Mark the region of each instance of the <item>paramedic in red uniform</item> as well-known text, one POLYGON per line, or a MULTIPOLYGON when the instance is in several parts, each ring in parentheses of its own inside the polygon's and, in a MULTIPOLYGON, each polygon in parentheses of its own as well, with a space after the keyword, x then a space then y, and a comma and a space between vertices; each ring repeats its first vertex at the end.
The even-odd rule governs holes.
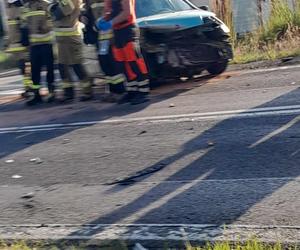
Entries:
POLYGON ((98 29, 104 31, 109 30, 112 26, 114 34, 114 40, 112 48, 114 57, 117 63, 118 71, 124 73, 127 79, 126 87, 127 93, 124 97, 121 102, 130 102, 133 106, 148 101, 149 87, 148 71, 144 60, 142 56, 139 44, 139 32, 136 23, 135 4, 135 0, 105 0, 105 6, 104 10, 105 14, 104 18, 100 18, 97 24, 98 29))

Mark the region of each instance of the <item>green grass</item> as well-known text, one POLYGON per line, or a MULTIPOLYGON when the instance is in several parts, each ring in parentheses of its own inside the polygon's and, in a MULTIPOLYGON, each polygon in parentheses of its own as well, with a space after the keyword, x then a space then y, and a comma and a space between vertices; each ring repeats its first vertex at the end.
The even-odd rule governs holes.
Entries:
POLYGON ((281 58, 300 55, 300 0, 297 0, 297 6, 295 10, 290 9, 286 1, 287 0, 274 0, 272 7, 271 14, 267 23, 265 23, 263 27, 259 27, 256 31, 238 40, 234 40, 234 52, 235 56, 233 63, 240 64, 264 60, 273 60, 281 58))
MULTIPOLYGON (((238 243, 240 242, 234 243, 224 242, 208 243, 202 246, 194 246, 188 242, 185 248, 177 248, 181 250, 298 250, 298 246, 294 245, 287 246, 280 243, 272 244, 263 243, 253 239, 243 243, 238 243)), ((13 243, 9 245, 8 244, 0 243, 0 250, 62 250, 60 249, 67 250, 81 250, 90 249, 83 246, 74 246, 66 245, 58 247, 54 245, 44 244, 42 242, 33 244, 31 246, 27 245, 23 240, 19 242, 13 243)), ((128 250, 125 243, 115 241, 113 245, 106 245, 106 247, 100 249, 113 250, 128 250)), ((168 247, 162 245, 161 249, 171 249, 176 250, 176 248, 168 248, 168 247)), ((96 249, 94 245, 92 249, 96 249)))
POLYGON ((235 243, 231 244, 228 242, 217 242, 213 244, 209 243, 208 243, 204 246, 195 246, 195 247, 189 244, 187 246, 186 250, 296 250, 298 249, 296 245, 294 246, 285 246, 280 243, 272 244, 268 244, 260 242, 256 240, 250 240, 245 243, 235 243))

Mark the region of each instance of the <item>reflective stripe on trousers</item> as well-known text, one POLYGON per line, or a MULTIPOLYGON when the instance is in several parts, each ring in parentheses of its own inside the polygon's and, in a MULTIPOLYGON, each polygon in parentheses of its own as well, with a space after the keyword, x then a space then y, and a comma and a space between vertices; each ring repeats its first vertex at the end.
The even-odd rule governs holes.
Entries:
POLYGON ((23 79, 23 85, 25 88, 26 89, 31 88, 33 84, 33 83, 30 77, 24 76, 23 79))

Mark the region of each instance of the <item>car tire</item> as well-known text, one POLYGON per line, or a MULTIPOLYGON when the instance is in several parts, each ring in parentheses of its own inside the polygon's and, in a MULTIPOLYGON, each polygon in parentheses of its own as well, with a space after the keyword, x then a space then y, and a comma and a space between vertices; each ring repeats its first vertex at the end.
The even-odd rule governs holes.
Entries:
POLYGON ((222 73, 226 70, 228 65, 228 61, 223 61, 225 62, 218 62, 211 64, 208 68, 207 66, 207 70, 210 74, 214 75, 218 75, 222 73))

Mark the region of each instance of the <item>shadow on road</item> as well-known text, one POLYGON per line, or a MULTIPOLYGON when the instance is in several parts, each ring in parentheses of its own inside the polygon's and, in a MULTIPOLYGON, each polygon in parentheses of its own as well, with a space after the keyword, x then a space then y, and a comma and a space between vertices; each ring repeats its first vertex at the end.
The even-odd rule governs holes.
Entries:
MULTIPOLYGON (((90 102, 82 103, 75 102, 71 104, 62 105, 56 104, 44 104, 40 106, 30 108, 25 106, 24 101, 18 99, 13 101, 0 104, 0 129, 13 127, 36 126, 47 124, 59 124, 74 123, 84 121, 84 122, 103 121, 114 117, 119 118, 131 114, 139 112, 152 104, 158 103, 190 90, 192 88, 199 87, 215 77, 210 75, 204 75, 196 79, 196 84, 192 82, 169 82, 154 89, 152 95, 151 102, 135 106, 127 105, 119 105, 104 103, 100 103, 101 95, 97 93, 94 101, 90 102)), ((29 132, 24 134, 16 133, 0 133, 0 159, 14 153, 29 147, 69 133, 77 129, 85 127, 86 126, 75 126, 71 128, 67 128, 48 133, 33 133, 29 132)), ((230 74, 226 73, 226 78, 230 77, 230 74)), ((216 78, 222 79, 222 75, 216 78)))
MULTIPOLYGON (((300 157, 299 115, 287 115, 285 116, 265 116, 254 119, 248 118, 240 119, 235 117, 221 121, 213 127, 196 136, 191 140, 183 144, 180 151, 148 166, 143 170, 147 174, 132 173, 132 177, 124 178, 123 183, 137 185, 141 182, 151 178, 151 174, 162 169, 172 168, 172 164, 187 156, 201 152, 198 157, 190 163, 182 167, 176 172, 138 198, 87 224, 110 224, 119 223, 133 217, 134 223, 154 223, 155 217, 161 223, 195 223, 231 224, 235 222, 255 205, 281 188, 300 175, 299 161, 300 157), (257 178, 265 188, 257 188, 257 178), (278 181, 268 182, 268 178, 277 178, 278 181), (209 146, 208 141, 215 142, 209 146), (209 195, 214 188, 213 196, 209 195), (230 184, 223 180, 231 180, 230 184), (182 211, 190 212, 182 215, 182 211), (200 207, 199 204, 206 204, 200 207)), ((143 109, 147 106, 132 107, 126 106, 122 109, 115 106, 108 106, 102 109, 81 106, 82 110, 58 114, 60 122, 78 121, 82 116, 86 121, 99 120, 104 120, 114 116, 120 117, 143 109)), ((29 134, 25 137, 19 138, 17 143, 10 133, 0 135, 1 145, 0 158, 4 157, 27 147, 68 133, 76 129, 77 128, 58 130, 54 133, 29 134)), ((255 108, 295 104, 289 102, 291 95, 300 94, 298 89, 255 108)), ((76 231, 72 235, 90 236, 98 233, 99 229, 91 230, 87 231, 76 231)), ((157 102, 176 95, 181 91, 177 91, 173 93, 164 94, 155 98, 152 103, 157 102)), ((130 186, 112 186, 110 193, 123 191, 130 186)), ((57 112, 58 109, 46 108, 39 112, 57 112)), ((8 112, 13 110, 12 106, 1 108, 1 112, 8 112)), ((43 120, 40 124, 57 122, 57 120, 43 120)))
MULTIPOLYGON (((198 157, 186 166, 180 166, 179 170, 165 179, 136 199, 93 221, 86 222, 89 224, 104 224, 131 223, 144 224, 148 223, 179 224, 215 224, 219 225, 235 223, 254 206, 270 196, 300 175, 300 137, 299 133, 300 125, 300 115, 275 116, 268 116, 240 119, 236 117, 224 120, 213 127, 198 135, 183 145, 178 153, 170 155, 146 168, 141 173, 134 173, 115 184, 107 193, 121 192, 148 179, 155 182, 151 177, 157 167, 159 171, 164 168, 172 172, 172 164, 189 155, 200 153, 198 157), (208 141, 215 143, 208 145, 208 141), (274 178, 271 183, 270 178, 274 178)), ((288 101, 290 96, 300 93, 298 89, 258 107, 260 108, 272 106, 291 105, 288 101)), ((72 235, 92 236, 104 230, 88 228, 88 231, 82 230, 73 233, 72 235)), ((263 214, 255 220, 260 224, 265 224, 263 214)), ((278 222, 285 224, 284 220, 278 222)))

